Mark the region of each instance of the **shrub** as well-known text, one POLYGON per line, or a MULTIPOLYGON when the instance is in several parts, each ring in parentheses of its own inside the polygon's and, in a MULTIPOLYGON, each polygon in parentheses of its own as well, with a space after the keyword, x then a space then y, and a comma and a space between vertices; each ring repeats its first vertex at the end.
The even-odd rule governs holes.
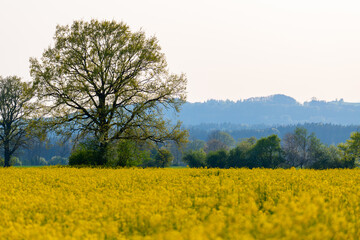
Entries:
POLYGON ((22 163, 18 157, 12 156, 10 160, 10 165, 13 166, 22 166, 22 163))
POLYGON ((170 166, 171 161, 174 159, 173 155, 171 153, 168 149, 164 148, 160 148, 155 156, 155 165, 156 167, 160 167, 162 168, 170 166))
MULTIPOLYGON (((15 156, 11 157, 10 162, 10 166, 22 166, 22 163, 18 157, 13 157, 15 156)), ((4 164, 4 158, 0 157, 0 166, 4 166, 5 162, 4 164)))
POLYGON ((97 161, 97 159, 102 156, 100 156, 99 146, 97 144, 95 140, 88 140, 84 142, 79 144, 71 154, 69 158, 69 165, 96 165, 97 161))
POLYGON ((146 162, 150 157, 150 153, 146 150, 142 150, 138 144, 136 142, 127 140, 121 140, 116 143, 111 152, 109 162, 110 165, 125 167, 137 166, 144 162, 146 162))
POLYGON ((212 152, 208 153, 208 154, 206 158, 206 165, 211 168, 225 168, 228 155, 226 150, 218 150, 220 151, 212 152))
POLYGON ((182 160, 192 168, 196 168, 205 167, 206 154, 203 149, 202 149, 194 151, 195 150, 191 150, 184 155, 182 160))

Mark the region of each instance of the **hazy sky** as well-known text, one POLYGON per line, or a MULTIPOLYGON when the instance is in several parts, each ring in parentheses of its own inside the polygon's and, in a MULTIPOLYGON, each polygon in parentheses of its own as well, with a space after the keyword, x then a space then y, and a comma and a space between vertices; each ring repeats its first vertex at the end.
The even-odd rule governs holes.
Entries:
POLYGON ((30 79, 29 70, 29 57, 40 57, 45 48, 52 44, 56 25, 71 24, 73 20, 88 20, 92 19, 125 21, 135 32, 141 28, 149 35, 156 35, 167 58, 170 71, 176 73, 186 72, 188 79, 188 100, 192 102, 210 99, 226 99, 235 100, 280 93, 288 95, 302 102, 314 97, 325 100, 333 100, 342 98, 346 101, 360 102, 360 0, 304 0, 300 1, 290 0, 224 0, 220 1, 204 0, 184 0, 180 1, 162 0, 103 0, 99 1, 91 0, 0 0, 0 76, 17 75, 25 79, 30 79))

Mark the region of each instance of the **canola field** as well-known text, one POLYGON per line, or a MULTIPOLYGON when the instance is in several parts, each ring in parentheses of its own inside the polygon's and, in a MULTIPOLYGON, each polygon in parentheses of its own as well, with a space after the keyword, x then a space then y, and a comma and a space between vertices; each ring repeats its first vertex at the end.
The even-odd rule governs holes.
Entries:
POLYGON ((230 169, 226 170, 212 169, 129 169, 52 168, 14 168, 0 169, 0 239, 183 239, 360 239, 360 170, 302 170, 230 169))

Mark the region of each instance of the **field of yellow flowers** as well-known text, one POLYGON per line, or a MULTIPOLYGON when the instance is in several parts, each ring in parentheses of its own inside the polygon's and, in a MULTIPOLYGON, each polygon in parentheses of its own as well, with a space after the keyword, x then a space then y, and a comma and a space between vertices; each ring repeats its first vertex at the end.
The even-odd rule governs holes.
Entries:
POLYGON ((323 171, 291 169, 287 170, 243 169, 130 169, 50 168, 14 168, 0 169, 0 239, 182 239, 360 239, 360 170, 327 170, 323 171))

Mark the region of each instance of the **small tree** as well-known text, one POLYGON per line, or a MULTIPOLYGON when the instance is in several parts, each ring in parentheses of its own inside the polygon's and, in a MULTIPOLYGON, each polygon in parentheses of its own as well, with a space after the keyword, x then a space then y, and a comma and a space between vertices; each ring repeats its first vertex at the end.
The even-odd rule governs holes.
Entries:
POLYGON ((349 168, 353 168, 357 164, 359 164, 360 156, 360 132, 353 132, 348 140, 344 143, 338 145, 338 146, 342 153, 342 160, 344 163, 345 167, 349 168))
POLYGON ((311 139, 311 135, 309 135, 307 129, 301 127, 297 127, 294 132, 294 137, 297 144, 299 157, 299 163, 298 163, 301 168, 305 167, 307 165, 309 157, 309 148, 311 139))
POLYGON ((183 157, 183 162, 187 163, 190 166, 188 167, 196 168, 205 167, 206 163, 205 164, 206 158, 206 154, 203 149, 198 149, 200 150, 191 150, 186 153, 185 154, 183 157))
POLYGON ((76 145, 69 158, 69 165, 96 165, 96 163, 101 156, 101 152, 99 151, 99 147, 96 140, 92 139, 87 139, 76 145))
POLYGON ((0 143, 4 152, 4 167, 9 167, 11 158, 16 151, 22 146, 25 146, 27 138, 26 134, 30 116, 34 112, 30 108, 30 101, 33 96, 33 92, 29 83, 22 82, 20 78, 15 76, 2 78, 0 75, 0 143))
POLYGON ((156 167, 164 168, 165 167, 169 167, 171 162, 172 161, 174 157, 173 156, 169 150, 165 148, 160 148, 155 156, 155 161, 156 167))
POLYGON ((250 156, 251 150, 254 146, 256 142, 256 139, 252 137, 253 138, 249 138, 245 139, 238 144, 235 148, 230 150, 229 155, 227 159, 227 167, 239 168, 240 167, 249 167, 252 165, 250 156))
POLYGON ((277 168, 282 161, 283 161, 281 148, 280 143, 280 139, 277 135, 273 134, 273 135, 259 139, 254 146, 251 151, 252 153, 252 157, 255 161, 254 167, 277 168))
POLYGON ((284 152, 284 156, 286 164, 288 164, 288 166, 297 166, 300 161, 300 155, 297 142, 294 134, 292 133, 287 133, 284 137, 282 141, 282 148, 284 152))
POLYGON ((305 128, 297 127, 293 133, 289 133, 284 137, 283 144, 283 148, 285 157, 285 161, 291 166, 298 167, 308 167, 312 165, 316 160, 314 157, 318 150, 321 146, 320 140, 316 137, 314 133, 309 134, 305 128))
POLYGON ((323 144, 321 144, 316 150, 313 154, 315 155, 314 158, 315 158, 311 166, 311 168, 318 169, 339 168, 346 168, 346 162, 341 159, 341 150, 333 145, 331 145, 328 147, 323 144))
POLYGON ((109 164, 116 166, 126 167, 137 166, 144 162, 151 159, 150 158, 150 152, 145 149, 143 150, 136 142, 128 140, 121 140, 117 142, 113 148, 112 152, 114 152, 111 156, 111 161, 110 159, 109 164))
POLYGON ((219 150, 217 151, 208 153, 206 157, 206 163, 207 167, 214 168, 225 168, 228 155, 226 150, 219 150))

